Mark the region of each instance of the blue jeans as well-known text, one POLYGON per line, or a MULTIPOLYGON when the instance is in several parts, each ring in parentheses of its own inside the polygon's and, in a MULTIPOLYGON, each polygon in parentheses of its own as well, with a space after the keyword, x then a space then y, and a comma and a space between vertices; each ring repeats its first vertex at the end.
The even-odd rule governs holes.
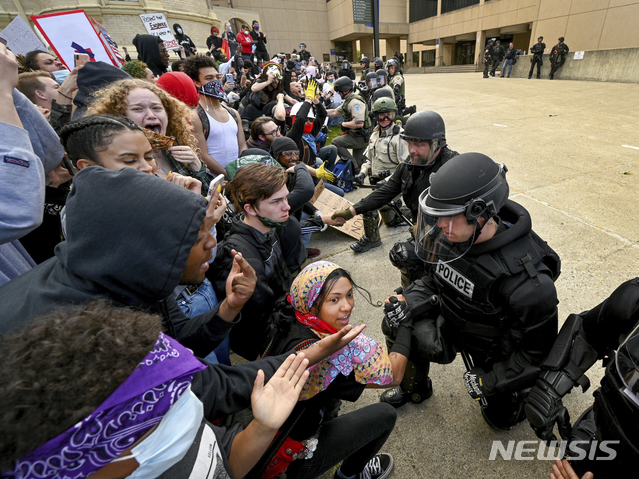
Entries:
POLYGON ((506 71, 506 67, 509 67, 509 71, 508 72, 507 77, 510 77, 511 71, 512 73, 512 68, 513 64, 514 64, 512 59, 508 60, 506 60, 503 65, 501 73, 501 77, 504 77, 504 75, 506 71))
MULTIPOLYGON (((203 314, 212 309, 216 308, 219 304, 216 294, 209 280, 205 279, 198 289, 191 294, 185 289, 177 298, 177 304, 185 315, 190 318, 203 314)), ((229 338, 227 337, 220 345, 205 358, 210 364, 225 364, 230 366, 229 349, 229 338)))

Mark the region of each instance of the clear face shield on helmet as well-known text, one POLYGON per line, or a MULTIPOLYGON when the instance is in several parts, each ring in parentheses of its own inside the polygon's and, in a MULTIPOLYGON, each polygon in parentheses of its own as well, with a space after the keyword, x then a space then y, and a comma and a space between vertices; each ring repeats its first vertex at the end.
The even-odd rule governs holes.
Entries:
POLYGON ((367 85, 369 89, 376 89, 377 87, 378 79, 376 78, 369 78, 366 82, 367 85))
POLYGON ((616 365, 619 376, 625 387, 622 392, 629 399, 639 408, 639 326, 637 326, 628 336, 618 349, 616 355, 616 365))
POLYGON ((415 250, 418 257, 423 261, 431 264, 446 263, 456 260, 466 254, 476 239, 476 232, 478 224, 478 218, 469 221, 466 216, 466 205, 449 205, 451 208, 440 209, 427 206, 426 202, 430 188, 422 193, 419 198, 419 207, 416 232, 415 233, 415 250))
POLYGON ((377 86, 380 88, 386 85, 386 77, 382 75, 378 75, 377 82, 377 86))

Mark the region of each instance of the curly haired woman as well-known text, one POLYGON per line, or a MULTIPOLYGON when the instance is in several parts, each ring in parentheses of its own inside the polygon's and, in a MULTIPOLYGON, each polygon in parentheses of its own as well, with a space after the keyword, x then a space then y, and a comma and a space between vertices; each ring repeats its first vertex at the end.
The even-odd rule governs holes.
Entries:
POLYGON ((193 134, 190 121, 192 110, 163 90, 144 80, 133 79, 116 82, 96 94, 95 100, 88 109, 88 114, 110 114, 128 117, 144 130, 154 149, 158 175, 167 176, 171 171, 200 180, 202 184, 202 194, 206 196, 211 178, 204 163, 199 159, 197 141, 193 134))

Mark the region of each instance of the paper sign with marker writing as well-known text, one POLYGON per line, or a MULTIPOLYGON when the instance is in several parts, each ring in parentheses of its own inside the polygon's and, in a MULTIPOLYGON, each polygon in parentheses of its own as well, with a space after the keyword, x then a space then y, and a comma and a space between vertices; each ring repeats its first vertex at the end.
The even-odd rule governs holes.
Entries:
POLYGON ((6 43, 13 53, 17 55, 24 55, 29 52, 35 50, 40 50, 49 53, 48 49, 38 38, 23 19, 19 15, 0 33, 0 36, 6 43))
POLYGON ((152 35, 158 36, 162 39, 167 50, 179 50, 179 46, 173 34, 163 13, 151 13, 147 14, 140 14, 140 17, 148 33, 152 35))

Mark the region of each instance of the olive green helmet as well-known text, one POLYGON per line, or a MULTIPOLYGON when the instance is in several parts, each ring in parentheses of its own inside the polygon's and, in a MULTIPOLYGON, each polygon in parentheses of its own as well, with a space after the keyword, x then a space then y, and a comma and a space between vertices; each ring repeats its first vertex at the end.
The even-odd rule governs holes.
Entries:
POLYGON ((391 98, 386 97, 382 97, 375 101, 373 108, 373 113, 378 113, 392 111, 397 112, 398 110, 395 101, 391 98))

